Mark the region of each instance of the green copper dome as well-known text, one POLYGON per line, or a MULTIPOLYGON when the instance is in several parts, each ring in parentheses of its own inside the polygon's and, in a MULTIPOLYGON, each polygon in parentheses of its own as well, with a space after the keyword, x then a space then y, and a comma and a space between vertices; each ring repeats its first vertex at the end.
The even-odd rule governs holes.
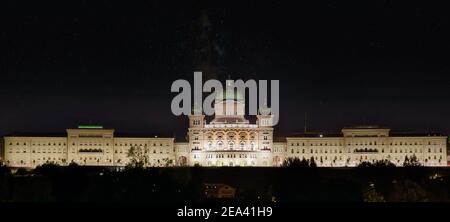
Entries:
POLYGON ((245 100, 241 93, 236 89, 226 89, 226 90, 216 93, 216 98, 215 96, 216 101, 229 100, 241 101, 242 102, 245 100))

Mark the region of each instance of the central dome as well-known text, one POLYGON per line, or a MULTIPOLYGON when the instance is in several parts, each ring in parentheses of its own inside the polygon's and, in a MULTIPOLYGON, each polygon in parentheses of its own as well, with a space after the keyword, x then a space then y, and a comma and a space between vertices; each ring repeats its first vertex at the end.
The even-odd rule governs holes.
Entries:
POLYGON ((217 103, 218 102, 226 100, 232 100, 237 101, 244 102, 244 98, 240 92, 235 88, 231 88, 221 91, 218 92, 217 91, 215 99, 217 103))

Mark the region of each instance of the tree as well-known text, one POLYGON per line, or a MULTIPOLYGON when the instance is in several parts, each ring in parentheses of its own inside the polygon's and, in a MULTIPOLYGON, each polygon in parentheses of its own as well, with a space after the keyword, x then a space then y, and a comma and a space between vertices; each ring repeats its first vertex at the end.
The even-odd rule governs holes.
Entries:
POLYGON ((308 167, 310 166, 310 162, 303 157, 300 163, 301 166, 308 167))
POLYGON ((146 165, 148 161, 148 157, 145 155, 144 150, 140 147, 136 147, 132 146, 128 151, 127 156, 130 160, 130 161, 127 165, 127 167, 132 168, 142 168, 146 165))
POLYGON ((384 196, 376 191, 375 186, 372 182, 369 186, 365 187, 365 188, 363 191, 363 198, 364 202, 385 202, 384 196))
POLYGON ((68 167, 75 167, 73 168, 78 167, 80 166, 75 162, 73 160, 69 163, 68 167))
POLYGON ((309 161, 308 161, 304 158, 301 160, 297 157, 294 158, 290 157, 286 159, 285 159, 282 166, 285 167, 297 168, 300 167, 309 167, 309 161))
POLYGON ((61 169, 59 166, 59 165, 52 163, 46 163, 36 167, 33 171, 33 173, 43 175, 49 176, 53 176, 58 175, 61 170, 61 169))
POLYGON ((365 161, 360 162, 357 166, 359 168, 373 167, 373 164, 369 162, 365 161))
POLYGON ((173 160, 168 158, 164 158, 163 161, 164 166, 166 167, 173 166, 173 160))
POLYGON ((286 158, 283 162, 282 166, 285 167, 290 167, 294 166, 297 161, 295 160, 299 158, 294 157, 296 158, 288 157, 290 158, 286 158))
POLYGON ((378 160, 373 163, 373 166, 376 167, 396 167, 395 164, 390 161, 386 159, 382 159, 384 160, 378 160))
POLYGON ((418 167, 422 166, 417 157, 413 154, 414 155, 410 158, 409 159, 406 155, 405 157, 405 161, 403 162, 403 166, 406 167, 418 167))
POLYGON ((315 162, 314 157, 311 157, 309 164, 310 167, 317 167, 317 164, 315 162))
POLYGON ((382 160, 378 160, 373 162, 373 163, 365 161, 361 162, 356 166, 360 168, 371 167, 375 167, 379 168, 388 167, 395 167, 395 164, 394 164, 390 161, 386 159, 382 160))

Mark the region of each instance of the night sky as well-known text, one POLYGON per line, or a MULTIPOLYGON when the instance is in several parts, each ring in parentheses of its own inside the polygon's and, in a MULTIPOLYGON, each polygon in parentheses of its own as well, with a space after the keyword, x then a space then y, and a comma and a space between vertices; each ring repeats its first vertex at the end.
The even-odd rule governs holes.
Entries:
POLYGON ((450 21, 447 7, 422 1, 313 1, 301 4, 288 1, 221 1, 213 4, 209 1, 149 1, 131 4, 126 1, 83 1, 69 2, 7 1, 1 3, 0 40, 0 135, 17 132, 64 133, 66 128, 88 123, 103 125, 107 128, 115 128, 119 133, 175 135, 181 139, 187 131, 187 118, 174 116, 170 110, 171 99, 177 94, 169 92, 172 81, 179 79, 193 80, 193 71, 204 71, 204 78, 215 78, 223 80, 230 75, 232 79, 280 79, 280 122, 276 127, 276 135, 287 135, 304 130, 304 112, 308 113, 308 130, 334 132, 343 127, 355 125, 379 125, 389 127, 396 131, 437 131, 450 132, 450 93, 448 76, 450 72, 450 21))

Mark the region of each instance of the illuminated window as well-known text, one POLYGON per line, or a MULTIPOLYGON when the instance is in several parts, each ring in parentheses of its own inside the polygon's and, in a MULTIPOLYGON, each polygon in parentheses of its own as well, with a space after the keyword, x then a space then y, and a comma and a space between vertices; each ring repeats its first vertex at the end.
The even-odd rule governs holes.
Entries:
POLYGON ((229 144, 229 149, 232 150, 234 149, 234 144, 235 143, 231 142, 229 144))

